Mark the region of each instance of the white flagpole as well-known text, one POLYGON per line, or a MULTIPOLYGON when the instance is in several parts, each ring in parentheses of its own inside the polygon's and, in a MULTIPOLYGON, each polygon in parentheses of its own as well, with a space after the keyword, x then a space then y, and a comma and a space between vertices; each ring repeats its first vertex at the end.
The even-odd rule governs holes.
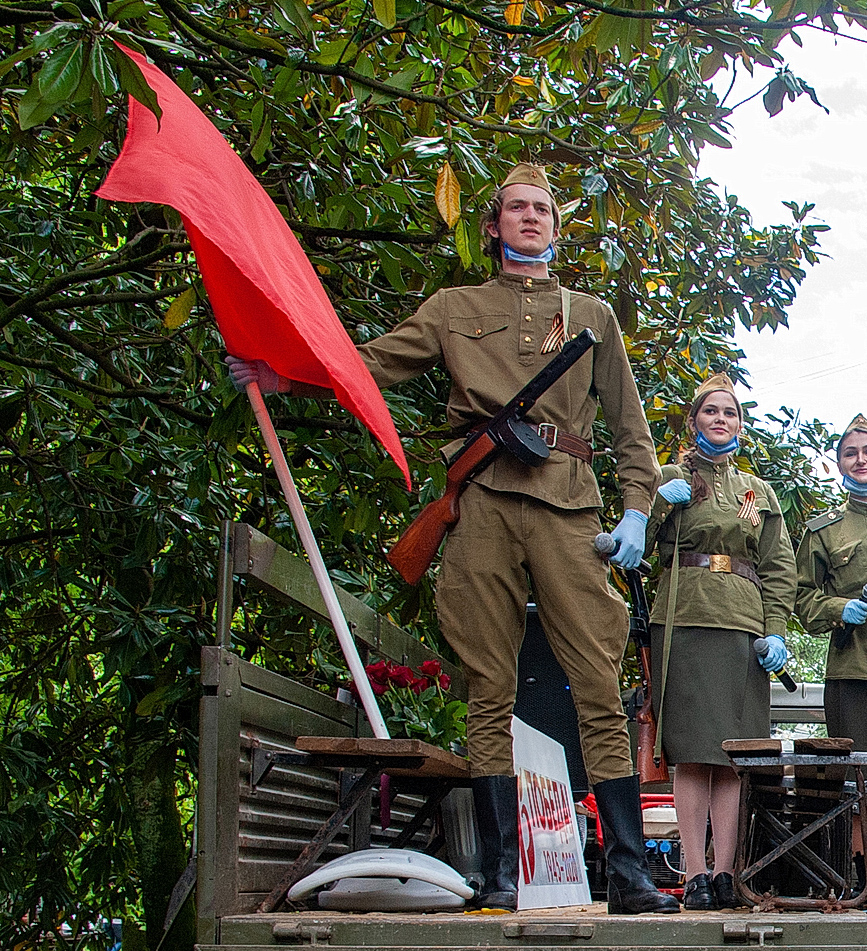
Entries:
POLYGON ((362 705, 376 738, 389 739, 389 734, 356 647, 305 512, 299 495, 257 382, 253 381, 246 386, 246 391, 270 455, 277 476, 307 555, 343 652, 361 699, 362 705))

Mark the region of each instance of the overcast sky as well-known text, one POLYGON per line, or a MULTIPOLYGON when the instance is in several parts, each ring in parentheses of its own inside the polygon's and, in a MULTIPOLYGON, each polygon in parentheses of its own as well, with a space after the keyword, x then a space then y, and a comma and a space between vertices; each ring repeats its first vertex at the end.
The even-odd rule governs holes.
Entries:
MULTIPOLYGON (((832 227, 821 235, 821 250, 831 257, 808 271, 789 316, 789 329, 738 332, 737 342, 747 355, 746 366, 751 375, 752 391, 740 391, 741 398, 756 400, 759 414, 774 412, 783 404, 801 413, 803 419, 818 418, 840 432, 858 411, 867 414, 867 393, 863 384, 867 360, 867 176, 864 171, 867 160, 867 47, 862 43, 834 39, 812 31, 803 31, 803 50, 790 42, 781 48, 793 73, 813 87, 830 116, 803 95, 771 119, 758 98, 737 109, 733 115, 734 147, 728 150, 706 147, 698 171, 738 198, 751 211, 756 227, 792 221, 782 201, 814 202, 813 218, 832 227)), ((754 80, 741 68, 742 77, 727 104, 737 103, 769 81, 773 73, 757 69, 754 80)), ((721 95, 732 75, 721 72, 715 81, 721 95)))

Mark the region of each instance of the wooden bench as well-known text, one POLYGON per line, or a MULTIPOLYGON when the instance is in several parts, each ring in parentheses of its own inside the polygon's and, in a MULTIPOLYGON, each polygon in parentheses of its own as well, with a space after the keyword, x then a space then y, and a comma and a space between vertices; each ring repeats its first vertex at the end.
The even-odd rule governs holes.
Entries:
POLYGON ((809 738, 794 740, 789 751, 779 739, 726 740, 722 745, 741 779, 737 849, 734 874, 735 884, 743 900, 764 910, 837 910, 862 907, 867 899, 867 890, 854 895, 851 885, 851 828, 856 805, 860 807, 861 829, 867 835, 863 766, 867 765, 867 753, 852 753, 853 740, 846 738, 809 738), (850 769, 855 772, 855 791, 849 789, 845 780, 850 769), (780 890, 789 887, 807 892, 803 895, 782 895, 780 890))
MULTIPOLYGON (((199 944, 215 944, 223 918, 252 913, 286 895, 280 883, 292 873, 298 878, 303 856, 308 868, 352 851, 370 846, 424 849, 434 844, 434 824, 428 820, 449 788, 468 782, 466 762, 459 757, 416 740, 375 740, 362 710, 240 657, 232 625, 239 603, 265 596, 269 603, 284 604, 308 620, 330 623, 326 608, 308 564, 245 523, 225 523, 219 562, 216 644, 202 648, 196 878, 199 944), (391 822, 387 829, 374 820, 374 784, 384 771, 392 777, 391 822)), ((337 587, 337 595, 363 658, 368 653, 416 668, 427 660, 438 660, 451 679, 450 696, 466 700, 466 682, 462 671, 361 601, 337 587)))

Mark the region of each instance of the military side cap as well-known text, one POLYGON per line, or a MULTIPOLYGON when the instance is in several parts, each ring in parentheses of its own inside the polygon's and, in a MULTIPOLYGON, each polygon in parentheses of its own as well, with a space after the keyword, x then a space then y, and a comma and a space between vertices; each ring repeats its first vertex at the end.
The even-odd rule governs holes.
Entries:
POLYGON ((734 386, 730 378, 726 374, 717 373, 702 382, 695 392, 689 414, 694 417, 705 397, 711 393, 721 391, 729 393, 734 399, 737 406, 739 415, 742 419, 742 409, 735 393, 734 386))
POLYGON ((841 446, 844 438, 850 433, 856 431, 867 432, 867 417, 859 413, 853 419, 848 425, 837 442, 836 449, 837 456, 839 460, 841 446))
POLYGON ((519 162, 510 172, 500 187, 503 188, 515 184, 523 184, 536 186, 546 191, 553 198, 555 197, 543 166, 538 166, 523 162, 519 162))

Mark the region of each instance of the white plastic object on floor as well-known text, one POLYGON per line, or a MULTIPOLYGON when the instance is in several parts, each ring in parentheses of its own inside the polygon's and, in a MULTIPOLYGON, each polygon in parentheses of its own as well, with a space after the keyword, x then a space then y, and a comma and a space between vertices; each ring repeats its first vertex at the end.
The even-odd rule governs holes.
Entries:
POLYGON ((465 907, 465 899, 454 892, 418 879, 374 878, 341 878, 331 888, 322 890, 318 896, 318 907, 325 910, 346 911, 419 912, 458 909, 465 907))
POLYGON ((450 892, 465 900, 473 897, 474 891, 457 871, 439 860, 414 850, 373 848, 350 853, 327 863, 292 886, 287 895, 289 900, 299 900, 317 888, 338 880, 350 878, 382 878, 396 880, 420 880, 450 892))

